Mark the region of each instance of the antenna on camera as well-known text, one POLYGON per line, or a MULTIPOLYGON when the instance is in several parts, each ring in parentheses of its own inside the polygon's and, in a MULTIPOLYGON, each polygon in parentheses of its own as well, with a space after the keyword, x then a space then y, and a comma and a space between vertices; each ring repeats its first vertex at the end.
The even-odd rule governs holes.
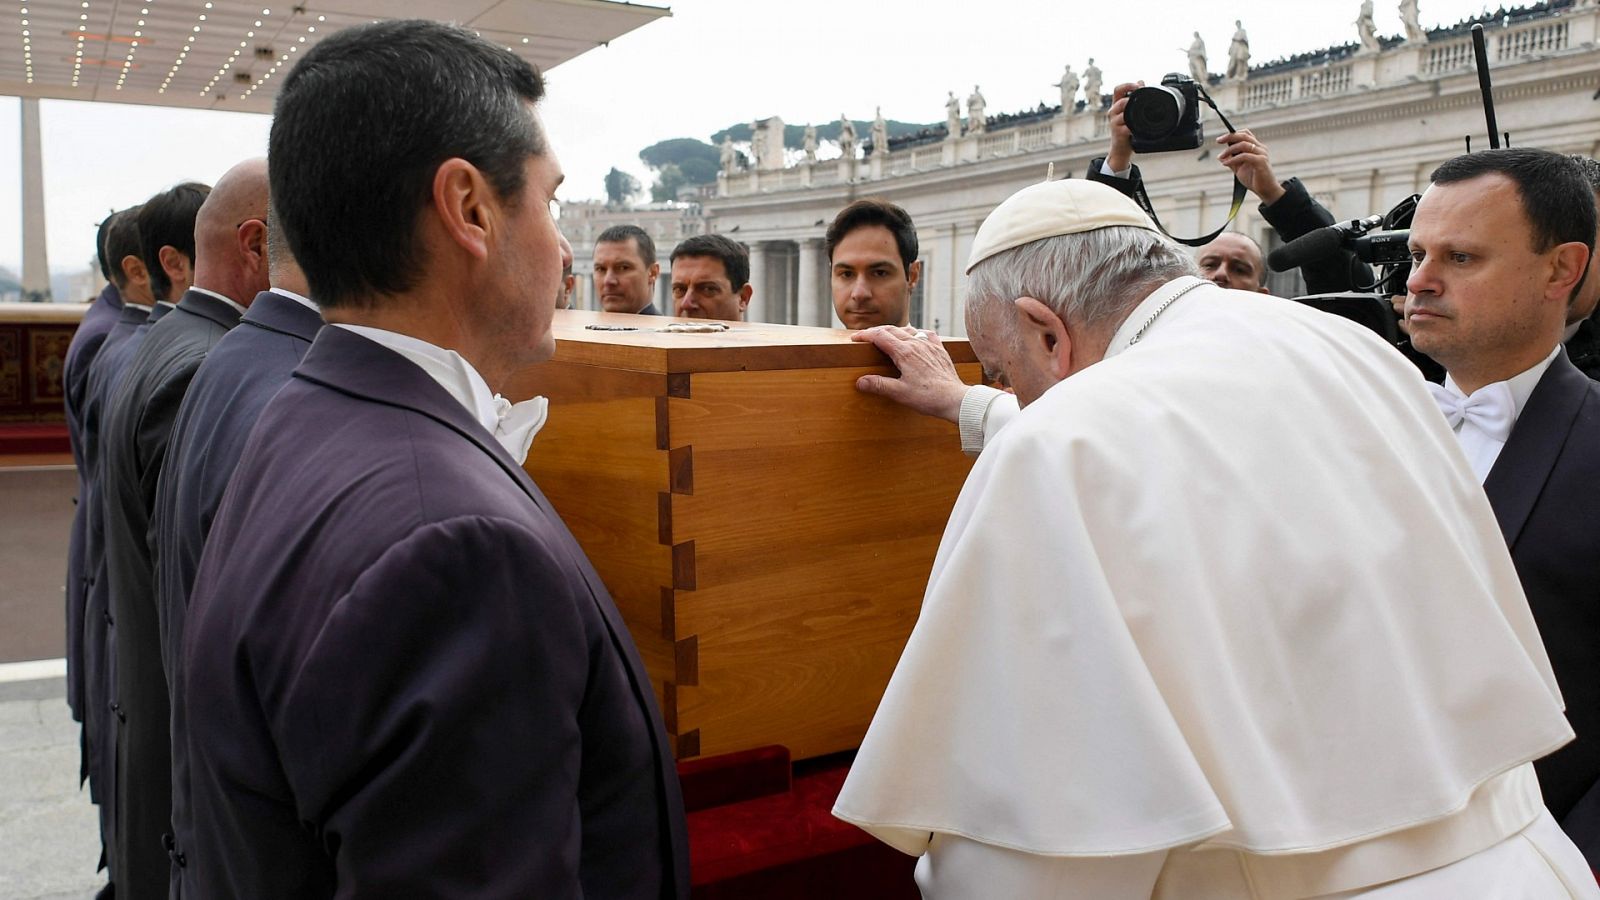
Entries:
MULTIPOLYGON (((1479 23, 1473 25, 1471 29, 1475 63, 1486 120, 1487 130, 1491 149, 1501 148, 1500 134, 1495 114, 1483 24, 1479 23)), ((1506 134, 1507 143, 1509 146, 1509 134, 1506 134)), ((1470 153, 1470 137, 1467 144, 1470 153)))

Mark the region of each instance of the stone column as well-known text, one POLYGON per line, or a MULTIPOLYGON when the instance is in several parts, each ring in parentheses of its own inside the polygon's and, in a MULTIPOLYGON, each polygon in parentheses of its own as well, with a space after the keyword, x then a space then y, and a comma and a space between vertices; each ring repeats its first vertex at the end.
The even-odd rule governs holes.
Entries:
POLYGON ((831 300, 826 297, 825 280, 822 276, 823 259, 821 238, 803 238, 798 241, 799 251, 797 286, 797 325, 829 327, 834 325, 831 316, 831 300))
POLYGON ((748 245, 750 269, 749 282, 752 288, 752 299, 746 311, 745 321, 754 322, 767 322, 767 297, 765 293, 768 284, 767 271, 768 258, 764 241, 750 241, 748 245))
POLYGON ((23 239, 22 296, 24 301, 48 302, 51 298, 42 174, 42 151, 38 98, 21 98, 21 111, 23 239))

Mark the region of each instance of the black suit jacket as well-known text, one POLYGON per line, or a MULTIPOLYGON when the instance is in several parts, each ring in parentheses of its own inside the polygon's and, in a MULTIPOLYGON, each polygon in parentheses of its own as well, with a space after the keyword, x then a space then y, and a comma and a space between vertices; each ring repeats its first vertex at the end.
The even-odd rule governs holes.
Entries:
POLYGON ((574 539, 525 472, 455 399, 415 364, 356 333, 331 325, 320 332, 294 376, 261 413, 213 523, 190 597, 177 684, 188 748, 192 831, 179 836, 195 897, 312 897, 351 896, 660 898, 687 895, 687 850, 676 774, 647 675, 609 595, 574 539))
MULTIPOLYGON (((171 691, 179 662, 185 609, 203 544, 248 437, 264 406, 287 382, 323 323, 318 312, 291 298, 270 291, 258 294, 237 327, 222 337, 199 368, 183 400, 175 422, 157 492, 152 544, 163 667, 171 691)), ((187 760, 184 743, 173 742, 173 831, 187 835, 187 760)), ((181 704, 172 707, 174 735, 183 732, 181 704)), ((178 895, 183 892, 182 867, 177 868, 178 895)))
MULTIPOLYGON (((85 493, 86 469, 83 448, 82 422, 90 369, 109 334, 120 318, 123 307, 120 292, 109 282, 86 312, 69 345, 64 365, 65 410, 69 434, 69 441, 78 477, 78 489, 69 538, 65 595, 67 681, 67 700, 74 719, 82 721, 81 703, 83 683, 82 656, 83 617, 83 545, 86 522, 82 501, 85 493)), ((87 775, 87 757, 85 753, 80 772, 80 780, 87 775)))
POLYGON ((117 710, 112 693, 113 673, 109 650, 112 624, 105 575, 100 488, 100 434, 111 398, 131 357, 155 323, 174 308, 171 304, 158 304, 152 309, 125 304, 89 369, 85 393, 82 433, 84 488, 80 498, 80 510, 84 520, 81 595, 82 614, 81 662, 84 735, 91 799, 100 805, 101 835, 106 842, 107 862, 115 872, 115 849, 109 842, 115 814, 115 797, 111 788, 115 769, 115 726, 117 710))
MULTIPOLYGON (((1572 365, 1563 350, 1540 379, 1483 485, 1503 532, 1565 700, 1567 716, 1577 736, 1574 742, 1534 764, 1548 808, 1563 824, 1579 801, 1600 779, 1600 387, 1572 365)), ((1599 834, 1586 835, 1592 845, 1599 834)), ((1581 847, 1585 836, 1574 835, 1581 847)))
POLYGON ((170 832, 170 708, 161 652, 150 544, 151 516, 173 424, 185 392, 207 352, 238 322, 241 313, 228 303, 192 289, 183 296, 174 311, 153 326, 125 369, 111 401, 102 440, 101 487, 106 579, 112 620, 112 650, 115 660, 114 695, 122 713, 117 722, 115 791, 117 810, 113 831, 117 867, 114 876, 119 896, 164 897, 168 891, 169 863, 162 837, 170 832))

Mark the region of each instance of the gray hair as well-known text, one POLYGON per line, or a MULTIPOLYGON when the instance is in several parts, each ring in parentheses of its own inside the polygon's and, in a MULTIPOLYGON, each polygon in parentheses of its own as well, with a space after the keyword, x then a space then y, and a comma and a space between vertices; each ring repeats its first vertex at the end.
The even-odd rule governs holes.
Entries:
MULTIPOLYGON (((1114 226, 1076 234, 1053 236, 1004 251, 979 263, 968 276, 967 297, 969 323, 984 305, 995 302, 1009 303, 1019 297, 1032 297, 1050 306, 1063 321, 1085 327, 1092 331, 1113 330, 1154 288, 1182 275, 1200 275, 1195 263, 1179 245, 1157 232, 1129 226, 1114 226)), ((1014 324, 1015 316, 1002 316, 1007 335, 1014 324)))

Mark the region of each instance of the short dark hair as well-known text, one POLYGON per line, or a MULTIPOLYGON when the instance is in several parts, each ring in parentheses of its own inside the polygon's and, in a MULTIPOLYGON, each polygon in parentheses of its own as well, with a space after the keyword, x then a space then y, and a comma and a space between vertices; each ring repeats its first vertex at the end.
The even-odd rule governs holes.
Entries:
POLYGON ((543 97, 544 85, 538 70, 517 55, 456 26, 421 20, 395 20, 347 28, 319 42, 291 69, 278 95, 269 140, 270 195, 289 246, 323 308, 366 302, 374 295, 400 293, 413 287, 428 265, 417 235, 418 218, 431 202, 432 181, 440 163, 461 157, 483 172, 503 201, 515 204, 524 188, 527 159, 545 152, 545 142, 525 105, 543 97))
POLYGON ((198 212, 212 189, 207 185, 195 182, 184 182, 145 201, 137 215, 137 226, 141 257, 150 276, 153 296, 159 301, 168 299, 172 284, 161 263, 160 251, 163 246, 171 246, 187 257, 192 265, 195 258, 195 224, 198 212))
POLYGON ((704 234, 690 237, 679 243, 671 253, 670 261, 674 262, 681 257, 712 257, 720 260, 728 277, 732 291, 739 291, 749 280, 749 254, 744 246, 720 234, 704 234))
POLYGON ((895 240, 904 269, 909 273, 911 265, 918 257, 918 241, 913 221, 907 212, 898 206, 878 198, 866 198, 852 203, 839 212, 825 232, 825 249, 831 263, 836 245, 852 231, 865 226, 881 226, 889 230, 895 240))
POLYGON ((1600 162, 1591 157, 1573 153, 1569 158, 1579 166, 1588 181, 1593 192, 1600 195, 1600 162))
POLYGON ((657 262, 656 251, 653 240, 645 230, 638 226, 630 224, 613 225, 605 230, 596 238, 596 243, 621 243, 632 239, 635 243, 645 267, 649 267, 657 262))
POLYGON ((113 220, 120 214, 113 210, 97 226, 96 247, 98 264, 103 277, 108 280, 112 280, 112 274, 106 251, 106 237, 113 220))
POLYGON ((1578 242, 1593 250, 1596 227, 1596 209, 1594 189, 1580 166, 1571 158, 1550 151, 1532 148, 1499 148, 1462 155, 1447 161, 1433 172, 1431 179, 1434 184, 1450 184, 1492 174, 1504 175, 1517 186, 1524 214, 1532 226, 1532 247, 1537 252, 1544 252, 1561 243, 1578 242))
POLYGON ((109 219, 110 225, 105 229, 104 251, 110 267, 110 279, 120 290, 127 286, 127 278, 121 264, 123 259, 130 255, 143 259, 139 241, 138 216, 142 206, 137 205, 120 211, 109 219))

